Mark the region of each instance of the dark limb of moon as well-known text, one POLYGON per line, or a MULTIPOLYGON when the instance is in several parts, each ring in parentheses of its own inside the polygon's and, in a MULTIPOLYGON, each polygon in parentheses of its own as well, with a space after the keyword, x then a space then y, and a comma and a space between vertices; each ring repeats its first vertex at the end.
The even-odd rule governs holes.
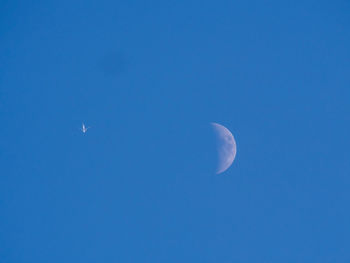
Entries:
POLYGON ((219 174, 225 171, 230 167, 234 160, 236 155, 236 143, 234 138, 231 132, 225 127, 219 124, 215 123, 211 123, 212 126, 214 130, 217 140, 218 159, 218 163, 216 171, 216 174, 219 174))

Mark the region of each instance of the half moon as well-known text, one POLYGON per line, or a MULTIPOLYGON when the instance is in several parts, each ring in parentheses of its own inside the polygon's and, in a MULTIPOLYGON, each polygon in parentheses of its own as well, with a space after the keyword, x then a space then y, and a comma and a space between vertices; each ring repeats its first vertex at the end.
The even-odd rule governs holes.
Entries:
POLYGON ((228 169, 230 167, 234 160, 236 155, 236 143, 234 138, 231 132, 225 127, 224 126, 217 123, 211 123, 212 126, 214 130, 216 137, 217 146, 218 154, 218 163, 216 171, 216 175, 222 173, 228 169))

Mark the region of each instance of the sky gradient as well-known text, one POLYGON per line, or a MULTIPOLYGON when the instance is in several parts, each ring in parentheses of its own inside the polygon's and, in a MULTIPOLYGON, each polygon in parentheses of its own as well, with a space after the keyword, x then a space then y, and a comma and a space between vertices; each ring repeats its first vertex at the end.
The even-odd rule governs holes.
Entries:
POLYGON ((0 263, 146 262, 251 263, 271 263, 350 262, 350 221, 350 139, 350 3, 346 1, 205 1, 183 0, 171 1, 5 1, 0 3, 0 263), (216 158, 215 141, 210 126, 211 122, 221 123, 232 132, 237 142, 237 154, 233 165, 223 174, 215 175, 216 158), (91 127, 85 135, 79 130, 82 122, 91 127))

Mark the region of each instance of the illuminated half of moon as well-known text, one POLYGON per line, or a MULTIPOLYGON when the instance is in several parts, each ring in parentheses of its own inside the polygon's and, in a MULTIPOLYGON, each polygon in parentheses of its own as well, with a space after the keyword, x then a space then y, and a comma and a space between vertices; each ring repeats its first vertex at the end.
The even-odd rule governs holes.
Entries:
POLYGON ((228 169, 230 167, 234 160, 236 155, 236 143, 234 138, 232 134, 227 128, 222 125, 215 123, 211 123, 212 126, 214 130, 216 137, 217 146, 218 154, 218 163, 216 171, 216 175, 222 173, 228 169))

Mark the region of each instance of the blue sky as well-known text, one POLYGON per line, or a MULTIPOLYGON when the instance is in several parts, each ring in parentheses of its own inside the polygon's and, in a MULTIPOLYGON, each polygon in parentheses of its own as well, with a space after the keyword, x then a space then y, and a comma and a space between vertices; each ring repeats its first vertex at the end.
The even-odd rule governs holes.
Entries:
POLYGON ((0 209, 0 261, 6 263, 55 262, 238 262, 242 263, 349 262, 350 226, 350 177, 350 139, 350 48, 350 5, 348 1, 293 1, 153 1, 5 1, 0 2, 0 209), (231 130, 237 140, 237 155, 233 164, 224 174, 215 175, 216 152, 210 122, 218 122, 231 130), (92 127, 85 135, 78 131, 82 122, 92 127))

